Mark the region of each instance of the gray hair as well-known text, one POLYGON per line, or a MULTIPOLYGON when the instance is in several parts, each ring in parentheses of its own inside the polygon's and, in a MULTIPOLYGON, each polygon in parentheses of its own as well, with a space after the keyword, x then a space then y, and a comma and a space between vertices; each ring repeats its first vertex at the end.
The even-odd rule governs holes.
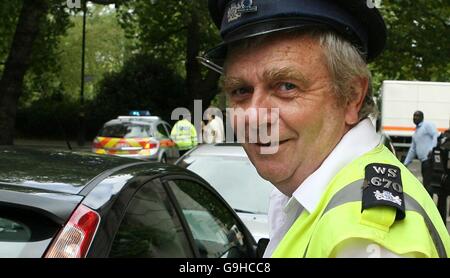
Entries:
POLYGON ((358 115, 360 120, 365 118, 370 115, 377 116, 378 110, 374 101, 373 96, 372 77, 364 58, 360 50, 352 44, 335 33, 330 31, 315 31, 311 34, 319 39, 320 44, 324 51, 328 69, 334 82, 334 90, 338 97, 339 103, 344 104, 354 98, 354 92, 350 86, 352 80, 356 77, 360 77, 367 78, 368 82, 368 87, 365 98, 358 115))
POLYGON ((306 30, 287 31, 279 33, 266 35, 242 41, 230 46, 232 48, 242 48, 247 49, 263 43, 263 41, 269 37, 278 35, 299 36, 310 36, 318 40, 323 50, 327 67, 333 81, 336 98, 339 105, 343 105, 355 97, 354 92, 351 87, 352 80, 356 77, 360 77, 367 78, 368 82, 368 89, 365 98, 358 115, 360 120, 372 115, 376 118, 378 111, 373 96, 372 77, 361 51, 347 40, 331 30, 325 29, 312 29, 306 30))

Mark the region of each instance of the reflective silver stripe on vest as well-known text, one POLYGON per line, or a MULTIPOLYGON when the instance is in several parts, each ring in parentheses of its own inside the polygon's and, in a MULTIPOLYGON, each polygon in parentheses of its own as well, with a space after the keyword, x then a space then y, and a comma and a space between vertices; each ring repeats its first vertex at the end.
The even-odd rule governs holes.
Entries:
POLYGON ((440 258, 447 258, 447 254, 444 245, 440 236, 428 215, 419 203, 414 199, 408 195, 409 194, 404 193, 405 203, 405 209, 408 210, 415 211, 421 215, 424 219, 431 236, 437 250, 438 254, 440 258))
MULTIPOLYGON (((361 201, 362 197, 362 190, 364 179, 360 179, 346 186, 336 193, 332 198, 325 209, 321 216, 321 217, 330 210, 336 207, 347 203, 361 201)), ((425 211, 419 203, 414 199, 404 192, 405 205, 405 209, 410 211, 414 211, 418 213, 423 217, 433 241, 438 253, 440 258, 447 258, 447 254, 441 238, 431 220, 425 211)), ((305 251, 304 256, 305 258, 307 253, 310 242, 309 242, 305 251)))

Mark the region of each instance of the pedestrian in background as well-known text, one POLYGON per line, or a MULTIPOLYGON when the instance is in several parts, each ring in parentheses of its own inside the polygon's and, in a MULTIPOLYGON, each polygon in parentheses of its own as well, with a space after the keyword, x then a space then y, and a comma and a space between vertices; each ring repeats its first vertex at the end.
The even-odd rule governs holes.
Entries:
POLYGON ((432 150, 437 144, 437 138, 439 137, 439 133, 435 125, 430 122, 424 121, 424 115, 422 111, 416 111, 413 115, 413 121, 416 126, 416 129, 412 137, 412 142, 409 150, 405 159, 404 164, 406 166, 410 165, 414 158, 418 158, 421 162, 421 171, 423 179, 423 184, 428 192, 432 196, 431 184, 431 179, 433 171, 432 166, 430 159, 430 154, 432 150))
POLYGON ((184 116, 180 115, 178 120, 172 129, 171 133, 171 137, 175 142, 178 148, 180 156, 181 156, 191 149, 197 145, 197 133, 195 128, 193 124, 184 116))
POLYGON ((441 134, 438 138, 438 144, 439 146, 450 150, 450 119, 449 121, 449 128, 441 134))
POLYGON ((203 137, 204 143, 210 144, 219 143, 223 143, 225 139, 224 132, 224 127, 223 120, 212 113, 208 113, 207 115, 208 123, 204 126, 203 131, 203 137))

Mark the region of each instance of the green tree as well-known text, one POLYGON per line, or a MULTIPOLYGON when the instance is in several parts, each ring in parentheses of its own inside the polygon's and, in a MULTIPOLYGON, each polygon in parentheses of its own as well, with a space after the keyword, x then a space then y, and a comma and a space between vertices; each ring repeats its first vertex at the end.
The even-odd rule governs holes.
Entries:
MULTIPOLYGON (((0 5, 0 35, 2 35, 2 42, 0 42, 0 127, 2 131, 0 135, 0 144, 13 144, 15 121, 18 103, 24 92, 29 92, 28 99, 39 98, 40 95, 63 90, 63 86, 57 74, 59 67, 56 51, 58 47, 59 37, 63 35, 69 25, 69 10, 67 6, 67 1, 59 0, 14 0, 10 1, 3 1, 0 5)), ((103 4, 109 4, 121 1, 105 0, 93 0, 92 2, 103 4)))
MULTIPOLYGON (((202 67, 195 58, 203 51, 219 43, 218 33, 209 16, 206 0, 187 1, 171 0, 156 0, 152 1, 144 0, 131 0, 123 4, 120 8, 120 22, 126 31, 127 37, 136 42, 135 47, 137 51, 149 54, 169 65, 173 69, 185 77, 186 92, 190 100, 201 99, 208 104, 218 92, 217 83, 219 75, 202 67)), ((194 106, 191 100, 189 107, 194 106)))
MULTIPOLYGON (((2 131, 0 134, 0 144, 12 144, 14 129, 17 104, 22 93, 24 76, 30 65, 33 48, 35 42, 49 8, 49 3, 44 0, 24 0, 20 10, 20 14, 18 18, 17 23, 9 51, 6 58, 4 65, 0 82, 0 128, 2 131)), ((15 10, 13 4, 5 7, 15 10)))
POLYGON ((11 41, 12 41, 15 29, 10 26, 16 26, 20 11, 22 5, 20 0, 12 0, 10 1, 4 1, 0 2, 0 38, 2 38, 0 41, 0 74, 2 73, 8 53, 9 53, 11 41))
POLYGON ((405 0, 389 1, 382 1, 381 11, 387 24, 388 32, 387 46, 384 52, 371 66, 378 86, 383 79, 413 80, 436 81, 450 81, 450 0, 405 0))
POLYGON ((32 47, 32 53, 29 67, 24 77, 23 91, 19 101, 19 106, 40 98, 53 95, 55 93, 59 93, 62 89, 62 83, 60 77, 61 64, 58 55, 60 38, 66 34, 66 30, 71 26, 69 10, 66 7, 66 3, 63 3, 59 0, 49 0, 49 10, 42 20, 41 29, 35 41, 30 47, 32 47))
MULTIPOLYGON (((85 73, 87 77, 85 95, 88 100, 94 98, 94 88, 101 80, 104 74, 119 71, 123 65, 123 61, 127 58, 127 41, 125 38, 124 32, 117 22, 115 9, 109 6, 95 5, 88 5, 88 13, 86 31, 86 46, 85 73)), ((80 84, 81 52, 82 38, 82 14, 77 14, 72 17, 73 26, 67 30, 67 34, 61 38, 57 53, 57 57, 59 61, 60 67, 59 77, 64 89, 64 97, 73 100, 79 100, 80 84)))
POLYGON ((99 90, 96 97, 89 108, 90 124, 95 129, 94 132, 106 121, 115 118, 120 115, 128 115, 129 110, 149 110, 151 114, 161 116, 163 119, 170 120, 172 110, 177 107, 184 106, 187 100, 183 86, 183 78, 181 77, 164 63, 147 54, 138 54, 127 61, 120 72, 108 74, 105 77, 99 84, 99 90))
POLYGON ((64 33, 69 23, 69 15, 65 5, 59 0, 39 0, 35 1, 25 0, 2 1, 0 12, 0 32, 2 39, 0 46, 0 125, 2 131, 0 135, 0 144, 12 144, 13 140, 17 106, 21 97, 38 92, 45 92, 60 86, 57 76, 58 62, 55 56, 59 37, 64 33))

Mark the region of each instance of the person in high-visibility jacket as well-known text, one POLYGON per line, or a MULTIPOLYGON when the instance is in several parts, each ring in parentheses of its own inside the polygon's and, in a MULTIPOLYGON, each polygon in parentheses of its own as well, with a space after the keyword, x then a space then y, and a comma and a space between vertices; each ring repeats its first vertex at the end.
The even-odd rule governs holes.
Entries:
POLYGON ((235 128, 244 126, 247 133, 243 138, 256 138, 270 129, 274 143, 261 139, 243 142, 243 147, 260 175, 276 186, 270 198, 269 214, 270 240, 264 253, 264 257, 447 257, 450 253, 450 237, 433 201, 420 183, 398 159, 384 147, 369 117, 377 112, 372 96, 371 75, 366 63, 377 57, 385 46, 387 34, 384 20, 372 1, 360 0, 281 0, 275 1, 209 0, 209 11, 214 22, 219 29, 224 42, 207 52, 200 61, 209 68, 223 74, 222 87, 228 98, 230 106, 246 113, 236 113, 231 120, 235 128), (273 125, 278 127, 278 134, 272 130, 273 125), (278 117, 267 116, 275 113, 278 117))
POLYGON ((197 133, 194 125, 187 119, 182 115, 179 117, 179 121, 176 122, 171 131, 171 137, 175 142, 178 148, 180 155, 181 156, 188 151, 197 145, 198 142, 197 137, 197 133))

